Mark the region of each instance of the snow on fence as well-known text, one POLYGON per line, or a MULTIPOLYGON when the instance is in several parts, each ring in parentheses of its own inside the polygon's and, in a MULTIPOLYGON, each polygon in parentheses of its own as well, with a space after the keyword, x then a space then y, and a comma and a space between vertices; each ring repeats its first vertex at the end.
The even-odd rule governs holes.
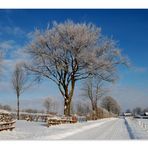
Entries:
POLYGON ((77 121, 77 117, 76 116, 68 117, 62 117, 55 116, 47 118, 47 127, 51 126, 52 125, 56 125, 70 123, 76 123, 77 121))
MULTIPOLYGON (((39 122, 37 121, 46 122, 48 117, 52 117, 54 115, 49 114, 39 113, 34 113, 20 112, 20 120, 32 121, 39 122)), ((16 119, 16 112, 12 112, 13 115, 16 119)))
POLYGON ((10 122, 6 122, 0 123, 0 131, 7 130, 13 131, 12 130, 16 127, 14 125, 16 121, 14 120, 10 122))
MULTIPOLYGON (((87 120, 87 117, 85 116, 79 116, 75 115, 67 117, 63 116, 54 115, 50 114, 38 113, 34 113, 20 112, 20 118, 21 120, 32 121, 38 122, 39 121, 43 122, 47 122, 47 126, 50 127, 48 126, 55 125, 69 123, 84 122, 88 121, 87 120)), ((12 114, 16 119, 16 112, 12 112, 12 114)))
POLYGON ((16 127, 14 125, 16 121, 14 120, 11 113, 4 110, 0 110, 0 131, 7 130, 12 130, 16 127))

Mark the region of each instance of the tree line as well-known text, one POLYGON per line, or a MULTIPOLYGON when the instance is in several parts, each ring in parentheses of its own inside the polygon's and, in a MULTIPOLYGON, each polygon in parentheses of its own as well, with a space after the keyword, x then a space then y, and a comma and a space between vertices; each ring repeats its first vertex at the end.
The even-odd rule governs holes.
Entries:
POLYGON ((132 110, 130 109, 128 109, 124 112, 132 113, 134 115, 142 115, 146 112, 148 112, 148 107, 143 108, 141 107, 137 107, 133 108, 132 110))

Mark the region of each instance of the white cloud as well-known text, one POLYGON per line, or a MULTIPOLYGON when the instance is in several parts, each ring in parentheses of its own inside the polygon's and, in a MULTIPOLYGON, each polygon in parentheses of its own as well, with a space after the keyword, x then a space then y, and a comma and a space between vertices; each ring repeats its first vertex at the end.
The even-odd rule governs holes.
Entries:
POLYGON ((16 44, 14 40, 6 40, 8 41, 4 41, 2 42, 1 40, 0 44, 0 48, 2 49, 9 50, 7 49, 12 49, 17 46, 16 45, 16 44))
POLYGON ((15 36, 19 35, 22 36, 20 35, 26 34, 24 30, 23 30, 19 27, 15 26, 17 27, 7 26, 0 26, 0 32, 5 34, 14 35, 15 36))
MULTIPOLYGON (((3 69, 6 70, 7 73, 9 70, 9 72, 14 68, 14 64, 15 65, 17 61, 16 60, 8 59, 4 59, 3 62, 3 66, 4 64, 3 69)), ((5 71, 4 70, 4 72, 5 72, 5 71)), ((9 73, 9 74, 10 74, 11 73, 9 73)))
MULTIPOLYGON (((16 63, 23 61, 24 60, 20 57, 16 58, 10 59, 5 59, 3 60, 2 71, 0 79, 1 82, 0 83, 0 87, 4 88, 6 88, 6 87, 1 86, 1 84, 2 80, 4 83, 10 82, 8 83, 10 84, 12 74, 15 67, 16 63)), ((8 86, 7 89, 5 90, 9 89, 9 86, 7 85, 8 86)), ((1 88, 0 89, 1 92, 1 88)))
POLYGON ((136 68, 136 65, 133 69, 134 72, 140 73, 144 73, 148 71, 148 68, 146 67, 139 67, 137 66, 136 68))
POLYGON ((27 38, 32 40, 35 34, 34 31, 30 31, 32 32, 27 33, 27 38))
POLYGON ((24 61, 28 60, 27 61, 29 60, 29 56, 26 52, 25 54, 25 46, 20 48, 19 48, 13 51, 12 56, 11 55, 12 59, 20 60, 19 61, 25 60, 24 61))
POLYGON ((12 84, 11 86, 10 82, 2 81, 0 83, 0 92, 4 92, 7 91, 7 94, 11 92, 12 88, 12 84))

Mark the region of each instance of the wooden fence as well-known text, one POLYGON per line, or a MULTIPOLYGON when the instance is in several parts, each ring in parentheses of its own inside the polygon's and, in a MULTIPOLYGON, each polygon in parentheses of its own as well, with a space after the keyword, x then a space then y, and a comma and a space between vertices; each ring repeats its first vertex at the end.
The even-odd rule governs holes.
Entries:
POLYGON ((54 125, 64 124, 69 123, 76 123, 77 122, 77 118, 74 116, 70 117, 52 117, 47 119, 47 127, 54 125))
POLYGON ((16 127, 14 125, 16 121, 14 120, 15 121, 5 122, 1 122, 0 125, 0 131, 7 130, 13 131, 12 130, 16 127))

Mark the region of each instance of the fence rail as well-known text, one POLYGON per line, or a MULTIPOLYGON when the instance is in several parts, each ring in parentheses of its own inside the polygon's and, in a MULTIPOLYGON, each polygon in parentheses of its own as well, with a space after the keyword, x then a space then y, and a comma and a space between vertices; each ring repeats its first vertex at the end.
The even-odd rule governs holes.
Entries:
POLYGON ((48 127, 52 125, 56 125, 68 123, 74 123, 78 122, 78 121, 77 117, 73 116, 74 117, 58 117, 48 118, 47 121, 47 125, 48 127))
POLYGON ((14 120, 15 121, 5 122, 0 123, 0 131, 7 130, 13 131, 12 130, 16 127, 14 125, 16 121, 14 120))

